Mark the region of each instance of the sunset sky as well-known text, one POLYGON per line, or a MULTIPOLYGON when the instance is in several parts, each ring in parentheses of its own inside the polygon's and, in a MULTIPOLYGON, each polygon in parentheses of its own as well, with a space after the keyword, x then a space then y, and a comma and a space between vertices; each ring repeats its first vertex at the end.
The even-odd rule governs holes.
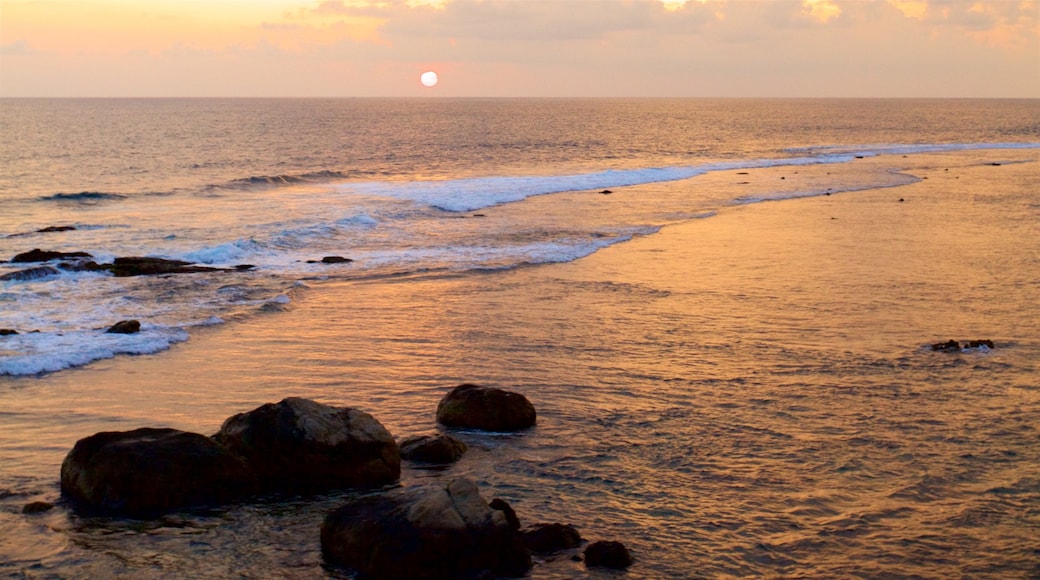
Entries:
POLYGON ((0 96, 257 96, 625 96, 728 97, 1040 97, 1040 0, 200 0, 0 0, 0 96), (441 82, 430 89, 419 83, 419 74, 436 70, 441 82))

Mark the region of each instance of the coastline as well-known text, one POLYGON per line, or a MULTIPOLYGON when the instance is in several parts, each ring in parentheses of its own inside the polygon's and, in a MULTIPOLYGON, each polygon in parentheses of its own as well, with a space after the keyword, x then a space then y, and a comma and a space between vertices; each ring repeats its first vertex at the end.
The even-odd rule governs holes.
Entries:
MULTIPOLYGON (((193 330, 189 341, 152 356, 116 358, 41 377, 2 378, 8 425, 0 443, 4 477, 14 493, 6 498, 2 518, 19 521, 16 531, 26 531, 24 516, 9 513, 31 499, 57 501, 57 466, 75 440, 98 431, 162 425, 211 434, 223 418, 292 395, 369 411, 397 437, 433 429, 432 412, 443 393, 462 381, 524 388, 541 414, 537 441, 496 441, 481 448, 457 470, 477 474, 485 485, 509 490, 508 471, 492 467, 513 445, 538 458, 558 440, 577 447, 597 435, 581 432, 583 419, 645 404, 649 413, 662 413, 646 386, 684 380, 727 386, 724 393, 699 392, 698 404, 779 399, 782 387, 821 379, 779 374, 785 367, 767 362, 776 348, 847 365, 848 354, 909 365, 934 340, 992 338, 999 346, 985 363, 1015 365, 1040 351, 1040 335, 1021 305, 1040 303, 1037 284, 1003 284, 1005 275, 1035 254, 1012 250, 1037 230, 1026 209, 995 238, 975 214, 999 214, 1005 182, 1021 183, 1040 173, 1034 151, 910 155, 900 160, 919 181, 898 187, 721 208, 715 216, 682 222, 569 263, 522 267, 514 270, 365 281, 329 281, 302 288, 283 312, 267 312, 218 326, 193 330), (623 344, 627 359, 609 359, 576 347, 598 340, 623 344), (626 335, 585 336, 602 328, 625 329, 643 341, 625 348, 626 335), (698 342, 672 345, 668 333, 678 328, 698 342), (651 319, 662 321, 661 329, 628 325, 651 319), (35 479, 53 473, 53 487, 35 479), (599 383, 589 384, 588 369, 593 369, 599 383), (1006 163, 1029 156, 1032 163, 1006 163), (495 347, 475 352, 476 343, 495 347), (698 324, 712 333, 699 337, 698 324), (560 390, 540 390, 554 382, 560 390)), ((609 196, 609 203, 630 204, 659 188, 734 187, 742 179, 776 180, 795 169, 760 169, 747 179, 731 171, 692 181, 625 188, 609 196)), ((1038 417, 1040 391, 1020 379, 999 386, 1022 407, 1023 421, 1038 417)), ((816 397, 840 396, 844 389, 880 387, 881 380, 851 366, 824 370, 853 383, 822 390, 816 397)), ((529 514, 546 515, 559 507, 554 501, 519 490, 529 514)), ((590 520, 621 536, 640 533, 607 517, 590 520)), ((1015 448, 1023 467, 1036 466, 1034 454, 1015 448)), ((405 470, 405 484, 431 476, 424 471, 405 470)), ((919 410, 925 418, 938 420, 942 408, 919 410)), ((827 168, 799 168, 800 176, 823 174, 827 168)), ((556 563, 561 574, 577 572, 556 563)), ((865 163, 893 163, 883 157, 865 163)), ((588 194, 564 194, 584 201, 588 194)))

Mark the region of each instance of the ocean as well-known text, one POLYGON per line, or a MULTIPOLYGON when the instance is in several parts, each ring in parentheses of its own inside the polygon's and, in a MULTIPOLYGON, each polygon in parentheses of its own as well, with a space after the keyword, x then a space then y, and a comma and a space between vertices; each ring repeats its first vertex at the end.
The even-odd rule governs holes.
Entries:
MULTIPOLYGON (((448 470, 405 466, 402 485, 465 474, 477 480, 487 496, 507 498, 525 523, 567 520, 589 539, 619 539, 635 553, 631 578, 804 577, 1040 577, 1040 311, 1040 102, 1030 100, 450 99, 230 99, 0 100, 0 260, 36 249, 89 253, 98 264, 129 255, 162 257, 220 269, 216 272, 129 277, 59 265, 23 280, 17 273, 40 264, 1 264, 0 316, 0 363, 0 571, 14 577, 351 577, 322 563, 316 535, 323 514, 353 492, 253 503, 150 521, 83 518, 59 502, 58 466, 76 440, 99 431, 164 425, 212 434, 224 417, 293 395, 359 408, 375 415, 397 437, 436 429, 431 412, 447 388, 475 381, 523 392, 539 410, 539 426, 519 435, 458 434, 472 450, 448 470), (992 339, 996 347, 933 353, 928 344, 949 340, 992 339), (113 322, 139 319, 138 334, 106 334, 113 322), (20 513, 34 499, 59 503, 44 515, 20 513)), ((618 574, 586 569, 567 556, 538 559, 533 578, 611 578, 618 574)))

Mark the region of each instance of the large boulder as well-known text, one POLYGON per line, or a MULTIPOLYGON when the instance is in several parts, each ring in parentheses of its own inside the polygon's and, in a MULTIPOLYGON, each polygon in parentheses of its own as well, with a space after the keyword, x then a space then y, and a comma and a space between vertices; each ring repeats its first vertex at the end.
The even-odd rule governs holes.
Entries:
POLYGON ((406 437, 399 442, 399 447, 402 458, 423 463, 442 464, 452 463, 460 459, 468 448, 466 444, 451 436, 442 434, 435 434, 431 435, 417 435, 406 437))
POLYGON ((101 432, 78 441, 63 461, 61 468, 61 492, 68 498, 88 509, 137 517, 148 517, 183 507, 223 504, 255 492, 255 478, 242 460, 211 439, 202 435, 173 429, 142 428, 123 432, 101 432))
POLYGON ((60 259, 77 258, 90 258, 91 254, 84 252, 65 252, 46 250, 42 250, 37 248, 14 256, 11 260, 12 263, 24 263, 43 262, 60 259))
POLYGON ((460 478, 443 485, 404 489, 360 499, 331 512, 326 518, 321 529, 322 552, 327 562, 355 569, 364 576, 381 579, 436 580, 476 577, 481 574, 516 577, 524 575, 531 565, 531 559, 520 535, 507 521, 504 512, 490 508, 471 479, 460 478))
POLYGON ((437 409, 437 421, 446 426, 494 431, 514 431, 532 427, 536 422, 536 412, 533 406, 523 395, 501 389, 470 384, 463 384, 453 389, 442 398, 437 409))
POLYGON ((633 563, 633 559, 630 553, 622 543, 615 541, 598 541, 587 546, 584 552, 585 560, 586 565, 590 567, 603 567, 617 569, 623 569, 628 567, 633 563))
POLYGON ((233 452, 243 457, 269 490, 291 493, 309 493, 349 487, 376 487, 396 481, 400 474, 400 458, 398 448, 391 434, 371 415, 356 409, 333 407, 302 398, 287 398, 278 403, 268 403, 252 411, 229 417, 214 438, 233 452))

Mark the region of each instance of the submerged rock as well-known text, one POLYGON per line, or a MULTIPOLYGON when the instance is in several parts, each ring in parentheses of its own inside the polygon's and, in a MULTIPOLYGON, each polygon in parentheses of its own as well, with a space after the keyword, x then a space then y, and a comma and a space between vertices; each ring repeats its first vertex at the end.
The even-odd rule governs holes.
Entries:
POLYGON ((195 265, 189 262, 153 257, 116 257, 112 264, 103 264, 97 267, 102 270, 106 270, 118 277, 125 277, 166 274, 175 274, 226 271, 226 269, 195 265))
POLYGON ((468 448, 466 444, 453 437, 442 434, 418 435, 406 437, 400 441, 399 446, 401 457, 409 460, 437 464, 451 463, 459 460, 468 448))
POLYGON ((446 394, 439 403, 437 410, 437 421, 446 426, 477 429, 489 431, 514 431, 528 428, 536 424, 536 412, 534 407, 523 395, 501 389, 470 384, 464 384, 456 387, 446 394))
POLYGON ((34 501, 25 505, 21 510, 23 514, 34 514, 46 512, 55 507, 53 503, 41 501, 34 501))
POLYGON ((74 226, 49 226, 36 230, 36 233, 51 233, 71 231, 75 231, 77 228, 74 226))
POLYGON ((979 340, 973 340, 966 343, 965 348, 979 348, 984 347, 990 349, 996 348, 992 340, 986 339, 979 340))
POLYGON ((322 552, 327 562, 353 568, 367 577, 384 579, 435 580, 484 576, 523 576, 531 565, 530 554, 517 531, 508 524, 503 512, 491 509, 480 494, 477 486, 472 480, 460 478, 443 485, 405 489, 360 499, 335 510, 326 517, 321 528, 322 552))
POLYGON ((941 343, 936 343, 931 345, 931 349, 934 351, 945 351, 960 352, 960 346, 958 342, 952 339, 948 341, 941 343))
POLYGON ((584 552, 586 566, 620 569, 629 567, 633 562, 631 555, 627 549, 622 543, 614 541, 598 541, 587 546, 584 552))
POLYGON ((61 490, 63 495, 85 508, 135 517, 148 517, 179 508, 222 504, 255 492, 255 479, 244 462, 214 440, 199 434, 172 429, 142 428, 123 432, 101 432, 78 441, 63 461, 61 468, 61 490))
POLYGON ((396 481, 400 474, 400 458, 398 448, 390 433, 372 415, 355 409, 333 407, 306 399, 292 397, 277 403, 268 403, 250 412, 238 414, 227 419, 214 439, 245 459, 268 490, 290 493, 309 493, 349 487, 376 487, 396 481))
POLYGON ((59 270, 50 266, 38 266, 0 275, 0 281, 28 281, 41 279, 61 274, 59 270))
POLYGON ((12 329, 0 328, 0 336, 8 336, 17 335, 20 333, 16 330, 12 329))
POLYGON ((141 328, 140 322, 136 320, 124 320, 116 323, 107 329, 106 333, 125 334, 131 334, 138 333, 141 328))
POLYGON ((85 252, 71 252, 49 251, 42 250, 37 248, 14 256, 11 260, 12 263, 23 263, 42 262, 61 259, 78 258, 89 258, 93 256, 85 252))
POLYGON ((525 543, 530 550, 536 553, 547 553, 580 547, 582 539, 577 529, 573 526, 567 524, 553 523, 551 524, 535 524, 522 531, 525 543))

